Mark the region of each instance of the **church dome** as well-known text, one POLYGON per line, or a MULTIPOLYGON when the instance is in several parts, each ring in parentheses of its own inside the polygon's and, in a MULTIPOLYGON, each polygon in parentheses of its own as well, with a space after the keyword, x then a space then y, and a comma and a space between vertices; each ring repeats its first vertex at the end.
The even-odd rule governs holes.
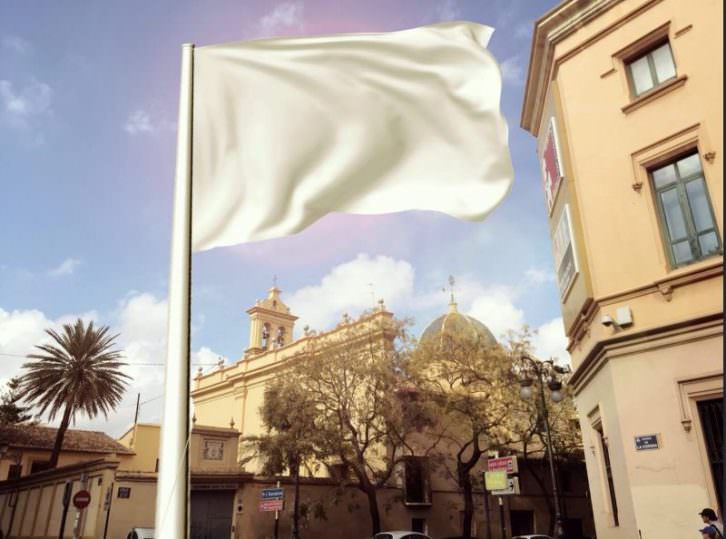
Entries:
POLYGON ((498 343, 490 330, 481 322, 475 318, 458 312, 457 305, 453 300, 449 305, 449 311, 445 314, 435 319, 425 328, 421 335, 421 342, 427 341, 431 339, 440 339, 443 334, 456 335, 481 341, 488 345, 494 345, 498 343))

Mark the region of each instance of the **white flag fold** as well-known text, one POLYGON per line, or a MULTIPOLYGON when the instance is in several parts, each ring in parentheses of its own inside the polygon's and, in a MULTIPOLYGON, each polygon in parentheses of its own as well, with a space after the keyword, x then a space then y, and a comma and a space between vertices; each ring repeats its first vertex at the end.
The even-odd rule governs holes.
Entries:
POLYGON ((499 110, 501 78, 497 63, 486 47, 493 29, 476 23, 454 22, 389 33, 336 35, 320 37, 272 39, 195 48, 193 130, 193 250, 198 250, 289 235, 302 230, 329 212, 376 214, 415 209, 440 211, 467 220, 481 220, 507 195, 513 176, 507 141, 507 126, 499 110))

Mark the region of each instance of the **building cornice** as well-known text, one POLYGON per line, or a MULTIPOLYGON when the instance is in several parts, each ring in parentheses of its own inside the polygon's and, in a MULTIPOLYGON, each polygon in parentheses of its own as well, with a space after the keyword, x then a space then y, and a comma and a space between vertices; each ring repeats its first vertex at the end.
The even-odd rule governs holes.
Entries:
POLYGON ((572 353, 573 349, 584 339, 590 326, 598 313, 604 307, 636 299, 648 295, 659 294, 666 302, 670 302, 673 294, 676 289, 710 279, 723 277, 723 257, 719 257, 714 260, 707 260, 695 267, 688 267, 673 271, 668 275, 645 285, 625 290, 585 302, 571 327, 568 334, 570 338, 568 348, 568 352, 572 353))
POLYGON ((568 384, 573 388, 575 395, 579 394, 605 363, 615 357, 682 343, 709 338, 718 335, 723 335, 723 311, 681 321, 675 323, 646 329, 631 334, 614 337, 600 341, 593 347, 572 375, 568 384))
MULTIPOLYGON (((567 0, 551 10, 536 21, 531 46, 527 79, 520 122, 520 126, 535 136, 538 135, 540 120, 550 82, 554 78, 555 66, 554 54, 556 45, 623 0, 567 0)), ((567 53, 564 57, 569 58, 588 45, 590 41, 599 39, 622 24, 622 20, 613 24, 593 37, 586 43, 567 53)), ((649 0, 646 5, 659 2, 662 0, 649 0)), ((639 12, 645 7, 642 6, 635 11, 639 12)), ((632 15, 623 18, 630 19, 632 15)))

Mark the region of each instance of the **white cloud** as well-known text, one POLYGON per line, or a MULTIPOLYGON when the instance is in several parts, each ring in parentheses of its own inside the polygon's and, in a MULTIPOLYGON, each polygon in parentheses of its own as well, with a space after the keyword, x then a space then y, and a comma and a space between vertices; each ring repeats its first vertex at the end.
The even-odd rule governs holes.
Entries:
POLYGON ((3 49, 8 50, 12 52, 20 55, 24 55, 32 52, 32 47, 29 42, 15 35, 5 35, 0 42, 3 49))
POLYGON ((526 269, 525 275, 527 282, 531 284, 537 285, 555 281, 555 275, 553 271, 540 268, 533 268, 526 269))
POLYGON ((461 16, 461 11, 456 0, 440 0, 435 7, 435 20, 440 21, 447 21, 459 19, 461 16))
POLYGON ((513 56, 503 60, 500 64, 500 68, 503 82, 516 85, 522 83, 524 79, 524 68, 520 59, 518 56, 513 56))
POLYGON ((345 311, 352 315, 376 305, 376 300, 383 298, 388 308, 404 305, 413 295, 414 269, 408 262, 384 256, 372 257, 366 254, 359 254, 355 259, 332 268, 328 274, 324 276, 318 285, 304 287, 292 293, 288 298, 287 302, 293 312, 300 317, 299 327, 306 325, 319 330, 324 330, 334 325, 345 311))
POLYGON ((513 290, 505 287, 492 287, 483 291, 479 295, 474 297, 467 314, 479 320, 486 325, 498 340, 510 330, 518 330, 525 324, 525 315, 523 310, 515 306, 513 290))
POLYGON ((278 5, 270 12, 261 17, 258 24, 260 33, 265 36, 272 36, 284 30, 290 29, 301 30, 303 27, 303 19, 304 3, 300 1, 296 2, 285 2, 278 5))
POLYGON ((176 130, 176 123, 165 120, 158 114, 153 114, 143 109, 137 109, 130 114, 126 120, 123 128, 129 135, 152 134, 165 131, 170 132, 176 130))
POLYGON ((0 80, 0 120, 11 127, 25 130, 38 126, 37 123, 43 118, 52 114, 51 104, 53 93, 52 88, 47 84, 34 80, 21 88, 17 88, 10 80, 0 80))
MULTIPOLYGON (((103 416, 91 420, 81 415, 77 416, 75 428, 88 428, 102 430, 113 436, 121 434, 133 420, 136 394, 140 392, 142 404, 140 420, 157 422, 161 419, 164 367, 166 353, 167 301, 147 293, 132 292, 119 302, 117 310, 100 323, 110 325, 112 333, 119 334, 117 343, 128 365, 122 370, 132 378, 124 397, 117 410, 106 420, 103 416)), ((0 354, 4 354, 0 363, 0 384, 20 372, 20 368, 25 359, 21 357, 33 352, 36 345, 50 339, 43 331, 47 328, 59 329, 63 323, 72 323, 79 315, 71 314, 52 319, 39 310, 26 310, 6 311, 0 308, 0 354)), ((192 363, 215 363, 220 356, 207 346, 192 352, 192 363)), ((87 322, 91 320, 98 321, 98 314, 92 311, 79 316, 87 322)))
POLYGON ((75 270, 82 262, 78 259, 72 258, 68 258, 63 261, 56 267, 48 271, 48 274, 54 277, 56 277, 73 274, 75 270))
MULTIPOLYGON (((0 386, 4 385, 5 381, 19 373, 20 366, 26 361, 25 356, 36 351, 35 345, 48 342, 50 338, 44 330, 48 329, 59 330, 63 324, 75 321, 79 316, 75 315, 64 315, 54 320, 49 318, 42 312, 35 309, 6 311, 0 308, 0 355, 0 386)), ((93 311, 79 315, 85 322, 97 319, 97 314, 93 311)))
POLYGON ((563 319, 558 317, 538 327, 537 332, 533 340, 533 346, 535 354, 541 359, 556 358, 560 364, 570 364, 570 356, 567 350, 568 339, 565 333, 563 319))

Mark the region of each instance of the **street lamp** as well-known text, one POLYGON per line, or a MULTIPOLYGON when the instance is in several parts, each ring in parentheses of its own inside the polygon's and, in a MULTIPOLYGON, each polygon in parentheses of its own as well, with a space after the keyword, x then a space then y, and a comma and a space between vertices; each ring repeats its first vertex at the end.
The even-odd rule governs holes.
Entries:
POLYGON ((555 364, 553 360, 542 361, 524 354, 519 357, 521 362, 520 375, 520 397, 524 400, 531 400, 537 388, 539 395, 538 402, 545 429, 547 453, 552 485, 555 510, 555 537, 559 539, 564 538, 564 533, 560 498, 556 475, 553 453, 553 447, 549 421, 547 401, 545 397, 545 385, 549 391, 550 399, 556 403, 562 401, 564 397, 562 390, 563 385, 559 377, 570 372, 569 367, 562 367, 555 364), (533 387, 538 381, 538 388, 533 387))

